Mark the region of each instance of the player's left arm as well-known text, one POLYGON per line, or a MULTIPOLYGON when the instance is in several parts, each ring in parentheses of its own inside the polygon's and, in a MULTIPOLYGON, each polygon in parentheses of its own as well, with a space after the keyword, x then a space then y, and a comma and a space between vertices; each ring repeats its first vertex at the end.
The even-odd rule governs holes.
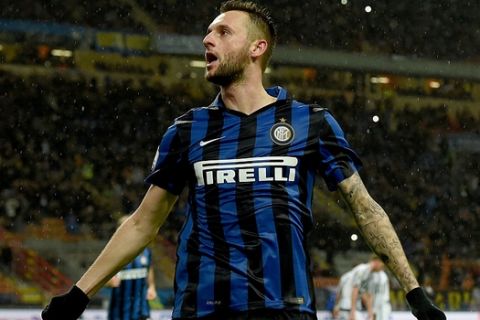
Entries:
POLYGON ((356 172, 349 177, 345 179, 338 184, 338 188, 351 210, 358 226, 364 238, 373 251, 380 257, 397 278, 403 288, 407 293, 406 297, 412 309, 413 314, 420 320, 429 320, 446 319, 444 313, 435 306, 427 297, 425 293, 421 288, 411 269, 401 244, 388 216, 383 209, 370 195, 366 189, 358 173, 356 172))
POLYGON ((348 178, 339 183, 338 187, 351 210, 358 226, 364 238, 372 249, 384 262, 392 271, 398 279, 404 290, 408 292, 419 286, 418 282, 415 277, 410 267, 407 259, 398 237, 391 223, 389 218, 383 209, 370 195, 366 189, 358 173, 354 173, 348 178))

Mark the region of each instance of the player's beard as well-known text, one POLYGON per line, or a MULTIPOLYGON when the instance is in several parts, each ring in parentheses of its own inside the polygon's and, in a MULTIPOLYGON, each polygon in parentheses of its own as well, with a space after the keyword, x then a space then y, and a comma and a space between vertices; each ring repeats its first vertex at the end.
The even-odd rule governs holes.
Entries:
POLYGON ((227 86, 239 81, 243 78, 245 69, 250 61, 250 57, 248 53, 248 48, 244 48, 246 49, 236 54, 229 54, 225 55, 221 62, 218 64, 217 68, 214 72, 210 73, 207 71, 205 74, 205 78, 209 81, 217 85, 222 86, 227 86))

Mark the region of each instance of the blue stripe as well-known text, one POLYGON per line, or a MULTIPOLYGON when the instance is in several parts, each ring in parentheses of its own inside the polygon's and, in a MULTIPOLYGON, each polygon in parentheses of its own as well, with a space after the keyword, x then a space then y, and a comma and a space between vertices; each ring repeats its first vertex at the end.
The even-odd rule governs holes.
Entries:
POLYGON ((124 281, 123 289, 123 303, 124 305, 122 306, 123 310, 123 319, 130 319, 131 317, 131 312, 130 314, 131 307, 131 303, 130 294, 132 285, 132 281, 124 281))
MULTIPOLYGON (((141 291, 138 290, 142 287, 142 283, 147 279, 143 278, 139 279, 131 280, 133 293, 132 305, 131 312, 133 317, 137 317, 139 312, 139 303, 141 296, 141 291)), ((139 268, 141 265, 140 260, 142 255, 139 255, 134 259, 132 269, 139 268)))
POLYGON ((144 295, 142 294, 142 290, 144 287, 145 279, 137 279, 133 281, 132 280, 132 284, 134 292, 134 297, 132 307, 132 315, 137 318, 140 314, 140 310, 141 299, 144 295))
MULTIPOLYGON (((261 194, 254 197, 254 204, 255 212, 260 213, 255 215, 257 224, 258 233, 262 240, 262 254, 265 279, 265 307, 278 308, 278 299, 282 296, 280 279, 281 271, 278 246, 275 225, 275 218, 272 209, 271 195, 267 196, 261 194), (268 279, 273 279, 273 281, 268 281, 268 279)), ((272 145, 272 141, 270 137, 270 128, 274 125, 275 117, 275 108, 271 108, 258 115, 257 122, 257 138, 253 156, 256 157, 264 156, 271 153, 272 145), (264 145, 264 149, 259 148, 264 145)), ((263 193, 270 193, 270 188, 268 183, 255 183, 253 185, 254 195, 260 191, 263 193)))
POLYGON ((147 276, 145 280, 142 284, 141 292, 140 307, 140 315, 143 316, 148 316, 150 315, 150 311, 149 304, 147 300, 147 293, 149 285, 148 279, 148 275, 150 270, 151 267, 152 269, 152 255, 151 250, 147 248, 147 249, 144 250, 144 255, 146 256, 147 260, 147 276))
POLYGON ((191 128, 190 137, 189 159, 191 163, 202 160, 203 153, 203 149, 198 144, 207 134, 209 114, 207 109, 197 109, 193 114, 193 120, 191 128))
POLYGON ((328 124, 329 124, 337 139, 337 141, 339 145, 348 147, 349 146, 344 136, 344 132, 343 131, 340 127, 338 123, 333 117, 330 113, 325 113, 325 119, 328 124))
MULTIPOLYGON (((296 182, 287 182, 287 191, 290 200, 289 203, 290 212, 289 217, 291 221, 291 229, 292 250, 294 262, 293 276, 295 280, 296 297, 304 297, 304 304, 301 306, 311 306, 312 300, 309 293, 307 274, 308 274, 306 259, 306 254, 304 246, 304 228, 302 221, 303 208, 297 207, 304 204, 298 203, 300 196, 298 170, 297 172, 296 182)), ((296 150, 305 150, 306 144, 308 137, 310 109, 306 106, 299 106, 295 103, 292 108, 291 124, 295 131, 295 138, 292 142, 291 146, 296 150)), ((304 155, 297 155, 299 158, 304 155)))
POLYGON ((344 133, 337 122, 330 113, 326 112, 324 118, 327 123, 334 134, 334 137, 328 137, 336 139, 333 141, 323 141, 319 138, 319 152, 323 159, 322 162, 325 166, 324 176, 330 190, 334 189, 333 183, 338 183, 346 179, 345 174, 341 167, 338 166, 336 160, 334 163, 335 156, 329 151, 327 143, 331 144, 334 143, 341 148, 344 153, 350 157, 343 159, 348 161, 351 171, 357 171, 361 165, 360 161, 354 151, 350 147, 344 135, 344 133))
POLYGON ((172 142, 177 133, 177 129, 176 126, 173 126, 169 127, 163 138, 162 142, 159 146, 159 155, 157 160, 155 164, 154 165, 154 170, 155 170, 159 167, 158 165, 165 161, 166 158, 169 154, 172 142))

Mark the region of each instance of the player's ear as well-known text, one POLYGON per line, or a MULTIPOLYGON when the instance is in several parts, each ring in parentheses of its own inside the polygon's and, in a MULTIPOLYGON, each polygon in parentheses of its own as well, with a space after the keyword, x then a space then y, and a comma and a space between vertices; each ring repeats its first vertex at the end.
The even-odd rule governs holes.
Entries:
POLYGON ((255 40, 252 44, 250 49, 250 53, 252 58, 257 58, 263 55, 266 51, 268 47, 268 43, 267 41, 263 39, 258 39, 260 40, 255 40))

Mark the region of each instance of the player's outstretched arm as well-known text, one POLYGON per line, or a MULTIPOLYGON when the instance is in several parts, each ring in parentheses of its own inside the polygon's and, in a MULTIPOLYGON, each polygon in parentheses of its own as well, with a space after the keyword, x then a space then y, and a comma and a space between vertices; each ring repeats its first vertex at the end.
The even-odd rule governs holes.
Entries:
POLYGON ((164 222, 177 198, 178 197, 161 188, 155 186, 151 186, 137 209, 116 231, 98 257, 73 288, 66 294, 52 298, 51 303, 42 311, 42 320, 76 320, 83 312, 92 296, 114 275, 125 265, 139 254, 155 237, 160 227, 164 222))
POLYGON ((407 294, 407 299, 415 316, 421 320, 433 320, 446 319, 445 315, 427 298, 420 287, 411 269, 401 244, 388 216, 380 205, 370 196, 357 172, 352 175, 352 176, 344 180, 338 185, 339 189, 350 208, 353 214, 359 228, 364 238, 371 248, 384 262, 396 277, 407 294))

